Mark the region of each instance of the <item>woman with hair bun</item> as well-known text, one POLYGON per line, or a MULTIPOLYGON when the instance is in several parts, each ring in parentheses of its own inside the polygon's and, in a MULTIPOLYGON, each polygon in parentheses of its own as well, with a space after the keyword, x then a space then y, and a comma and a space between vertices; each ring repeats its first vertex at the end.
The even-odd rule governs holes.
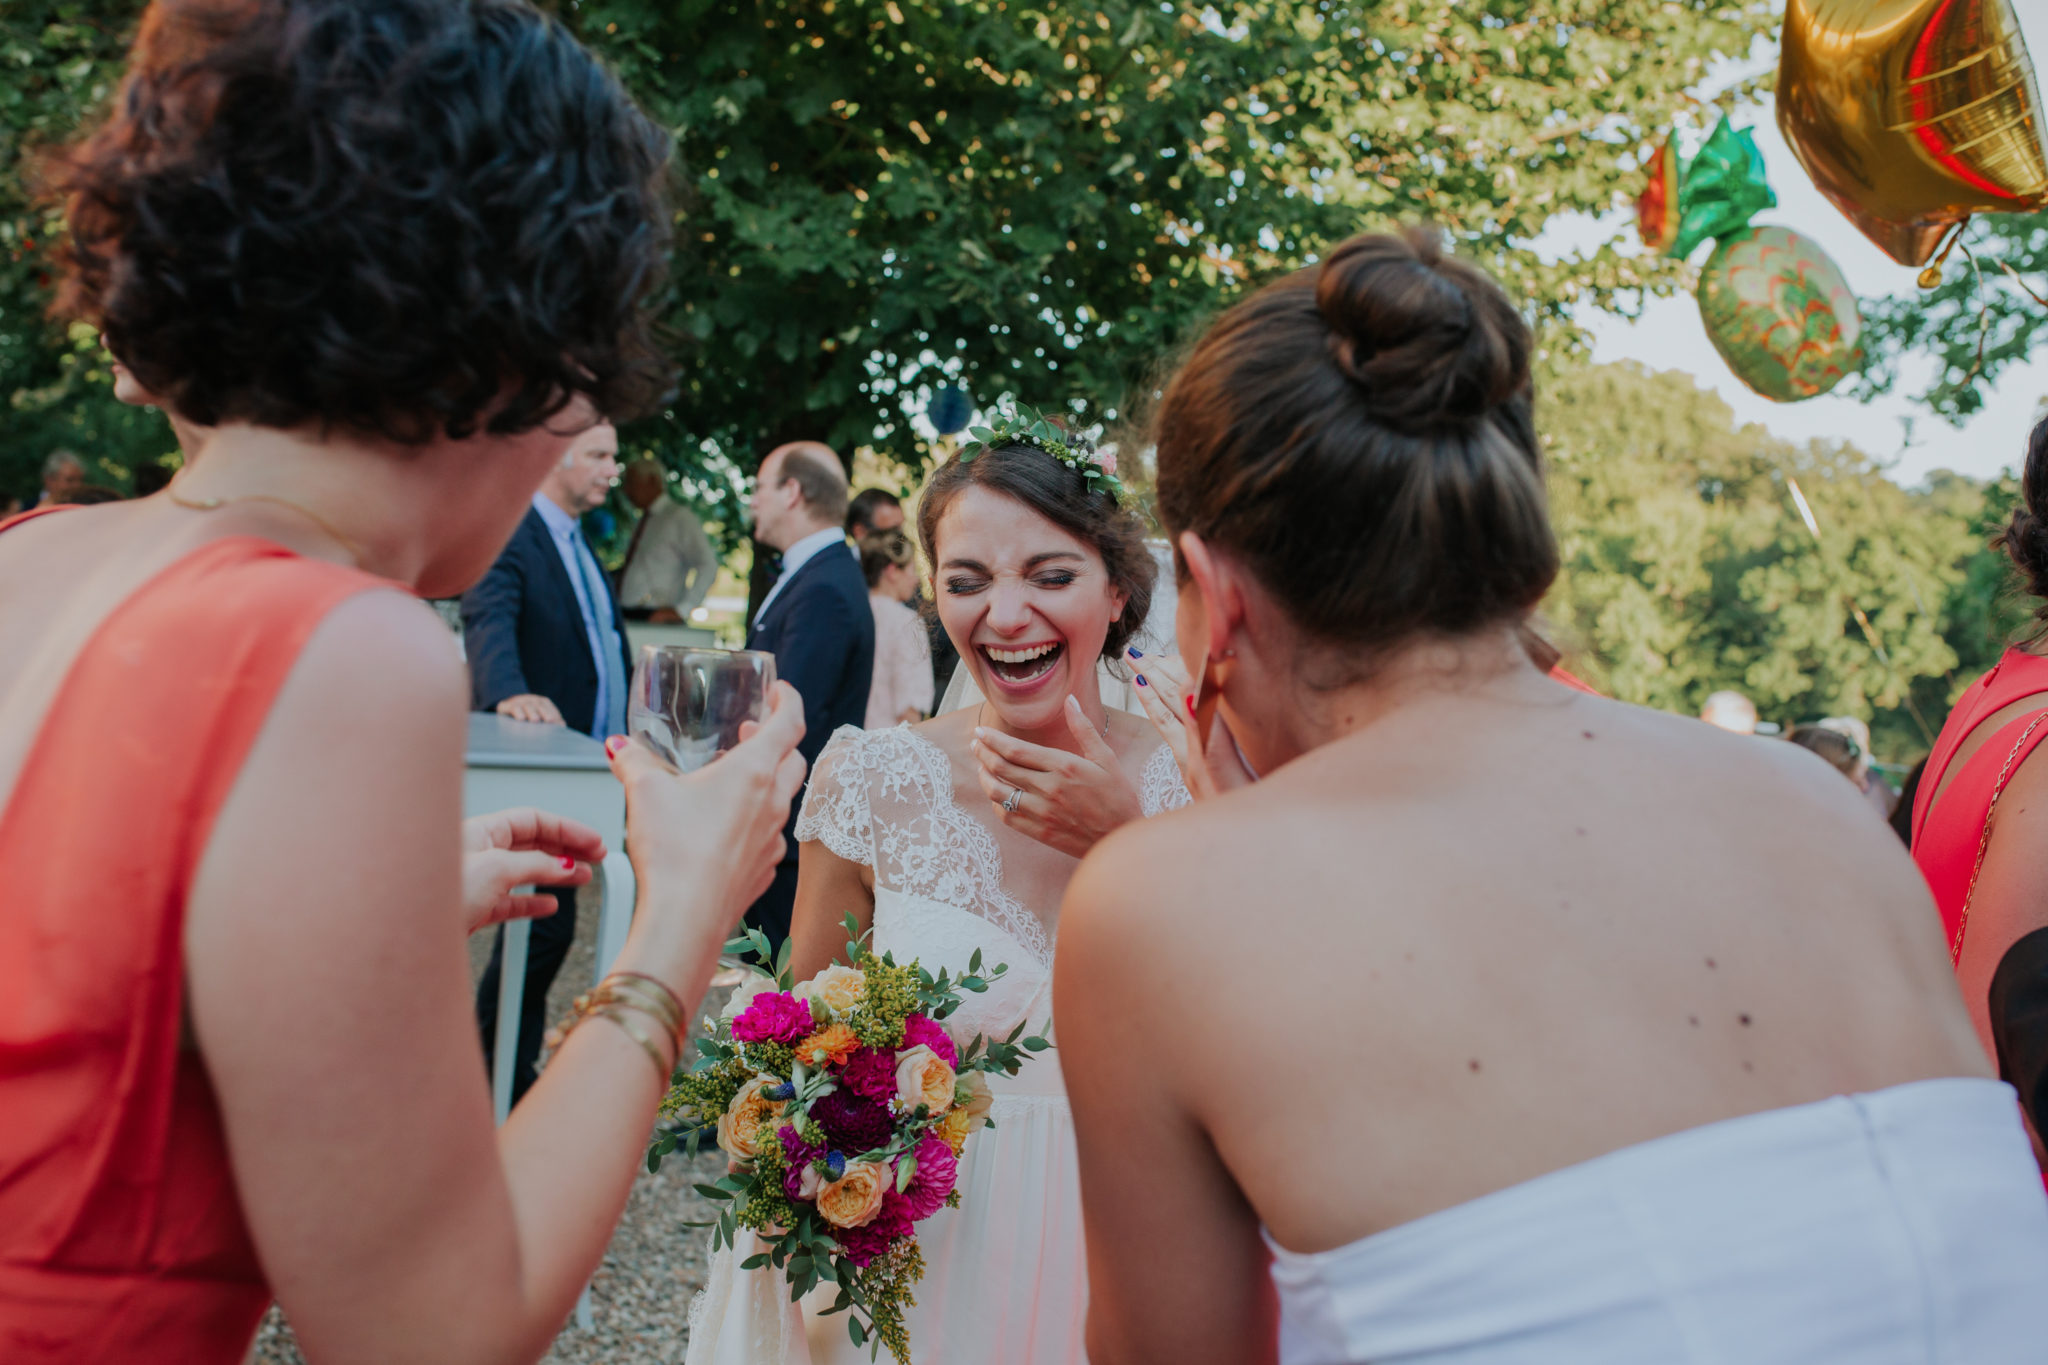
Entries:
POLYGON ((0 1362, 240 1364, 274 1295, 309 1358, 325 1365, 537 1361, 603 1256, 722 941, 780 860, 787 806, 801 778, 802 705, 786 686, 758 733, 689 778, 615 737, 640 898, 625 946, 535 1087, 497 1128, 469 1007, 468 930, 540 908, 520 885, 583 883, 606 850, 594 832, 531 810, 462 821, 465 670, 445 628, 416 598, 454 596, 484 574, 568 445, 599 417, 646 410, 668 386, 641 305, 665 259, 664 136, 560 25, 516 0, 160 0, 145 12, 111 118, 53 165, 68 232, 62 308, 95 324, 151 401, 208 428, 205 454, 158 497, 21 517, 0 534, 0 1039, 0 1362))
POLYGON ((1203 751, 1236 750, 1262 779, 1111 834, 1085 859, 1066 895, 1054 982, 1060 1049, 1075 1116, 1088 1229, 1091 1364, 1573 1361, 1577 1365, 1718 1360, 1809 1365, 1900 1359, 2019 1360, 2037 1353, 2039 1285, 2048 1281, 2048 1216, 2011 1089, 1992 1079, 1949 974, 1927 898, 1901 849, 1849 786, 1803 755, 1572 690, 1537 671, 1519 632, 1558 570, 1529 383, 1530 330, 1497 284, 1420 231, 1357 237, 1229 310, 1203 337, 1164 394, 1156 420, 1159 508, 1179 552, 1178 641, 1197 684, 1188 736, 1203 751))
POLYGON ((2041 603, 2034 614, 2041 627, 2030 641, 2014 646, 1957 700, 1924 767, 1914 802, 1911 847, 1940 911, 1949 951, 1973 1024, 1988 1053, 1996 1056, 1988 1007, 1993 975, 2008 949, 2025 934, 2048 926, 2048 763, 2030 760, 2048 734, 2048 660, 2039 651, 2048 631, 2048 418, 2031 431, 2022 479, 2022 500, 1993 544, 2002 547, 2022 576, 2027 593, 2041 603))

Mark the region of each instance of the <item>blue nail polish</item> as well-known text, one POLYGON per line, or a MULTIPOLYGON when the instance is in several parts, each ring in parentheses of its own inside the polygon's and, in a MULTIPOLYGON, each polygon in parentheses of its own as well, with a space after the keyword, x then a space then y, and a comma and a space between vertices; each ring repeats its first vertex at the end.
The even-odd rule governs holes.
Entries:
POLYGON ((1136 676, 1135 680, 1137 685, 1142 686, 1147 685, 1145 677, 1141 674, 1136 676))
POLYGON ((1134 659, 1143 657, 1142 651, 1133 646, 1127 649, 1128 654, 1134 659))

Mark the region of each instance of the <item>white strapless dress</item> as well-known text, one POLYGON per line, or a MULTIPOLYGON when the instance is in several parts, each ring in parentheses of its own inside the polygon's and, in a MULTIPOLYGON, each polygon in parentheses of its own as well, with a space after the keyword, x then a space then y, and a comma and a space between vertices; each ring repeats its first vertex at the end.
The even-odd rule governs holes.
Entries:
POLYGON ((2048 1204, 2011 1088, 1985 1079, 1932 1080, 1731 1119, 1612 1152, 1320 1254, 1298 1254, 1273 1245, 1272 1276, 1280 1297, 1282 1365, 1949 1365, 2035 1365, 2048 1360, 2048 1204))
MULTIPOLYGON (((976 1034, 1005 1037, 1018 1023, 1051 1038, 1052 941, 1041 920, 1005 888, 995 835, 955 801, 946 753, 907 727, 865 732, 848 727, 838 731, 820 756, 796 831, 799 841, 821 840, 835 853, 875 869, 873 949, 931 969, 964 972, 978 949, 985 969, 1003 963, 1007 972, 983 994, 969 994, 945 1027, 963 1045, 976 1034)), ((1074 1125, 1056 1050, 1036 1054, 1015 1077, 991 1076, 991 1125, 969 1138, 959 1170, 960 1208, 940 1210, 917 1227, 927 1268, 907 1318, 915 1365, 1076 1365, 1083 1361, 1087 1287, 1074 1125)), ((757 1249, 745 1233, 736 1249, 714 1255, 705 1291, 691 1310, 688 1365, 868 1365, 869 1350, 852 1346, 844 1314, 818 1316, 837 1292, 825 1285, 799 1311, 777 1271, 740 1271, 738 1263, 757 1249)), ((1162 747, 1145 769, 1140 794, 1147 815, 1188 800, 1168 751, 1162 747)))

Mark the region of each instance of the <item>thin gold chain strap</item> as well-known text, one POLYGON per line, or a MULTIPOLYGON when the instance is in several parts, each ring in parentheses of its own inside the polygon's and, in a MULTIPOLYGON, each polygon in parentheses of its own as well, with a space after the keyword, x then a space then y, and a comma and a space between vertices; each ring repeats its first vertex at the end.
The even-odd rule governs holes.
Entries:
POLYGON ((1986 855, 1998 804, 2016 762, 2034 731, 2048 719, 2048 709, 2036 714, 2010 751, 1995 783, 1970 880, 1951 946, 1952 968, 1958 963, 1976 887, 1986 855))

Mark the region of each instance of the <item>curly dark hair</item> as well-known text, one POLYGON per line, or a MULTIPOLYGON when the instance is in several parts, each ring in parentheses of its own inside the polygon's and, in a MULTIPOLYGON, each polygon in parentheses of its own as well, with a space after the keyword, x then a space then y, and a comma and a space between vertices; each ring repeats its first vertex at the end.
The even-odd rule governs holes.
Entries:
POLYGON ((664 190, 670 140, 561 25, 519 0, 155 0, 144 17, 112 115, 96 132, 47 159, 47 188, 62 198, 70 226, 56 313, 90 319, 144 386, 199 424, 234 419, 279 428, 317 422, 405 443, 534 429, 582 394, 613 420, 641 414, 661 399, 671 379, 641 303, 662 279, 670 230, 664 190))
POLYGON ((965 464, 956 456, 935 471, 918 504, 918 535, 931 568, 937 570, 936 531, 947 505, 966 487, 978 485, 1018 501, 1098 551, 1111 584, 1127 596, 1122 613, 1109 625, 1101 657, 1115 659, 1146 620, 1158 567, 1145 544, 1146 527, 1139 515, 1106 490, 1091 487, 1083 476, 1035 446, 1011 445, 989 449, 965 464))
POLYGON ((2004 551, 2022 577, 2026 594, 2043 601, 2033 610, 2036 624, 2035 641, 2048 635, 2048 418, 2042 419, 2031 430, 2021 476, 2021 499, 2010 515, 2007 525, 1992 538, 1991 548, 2004 551))

